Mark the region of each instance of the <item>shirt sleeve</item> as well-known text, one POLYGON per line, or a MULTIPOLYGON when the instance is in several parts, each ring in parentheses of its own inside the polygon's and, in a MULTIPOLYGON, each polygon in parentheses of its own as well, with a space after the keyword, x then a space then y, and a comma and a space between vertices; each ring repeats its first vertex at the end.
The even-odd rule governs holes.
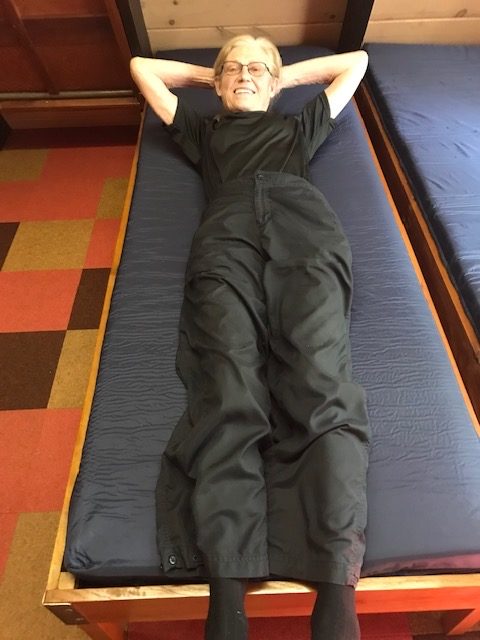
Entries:
POLYGON ((195 165, 200 164, 202 144, 205 130, 205 120, 187 103, 183 99, 179 98, 176 111, 173 122, 165 127, 173 139, 181 148, 190 161, 195 165))
POLYGON ((299 117, 307 146, 309 161, 317 150, 325 140, 334 126, 333 121, 330 116, 330 106, 324 90, 313 99, 307 103, 299 117))

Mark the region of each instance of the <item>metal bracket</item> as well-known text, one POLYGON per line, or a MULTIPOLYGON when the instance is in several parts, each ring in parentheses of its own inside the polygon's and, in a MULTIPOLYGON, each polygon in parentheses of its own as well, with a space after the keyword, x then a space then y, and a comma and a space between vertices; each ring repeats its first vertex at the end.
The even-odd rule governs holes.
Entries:
POLYGON ((64 623, 68 625, 74 625, 87 624, 89 621, 86 619, 79 613, 69 604, 46 604, 45 607, 49 610, 64 623))

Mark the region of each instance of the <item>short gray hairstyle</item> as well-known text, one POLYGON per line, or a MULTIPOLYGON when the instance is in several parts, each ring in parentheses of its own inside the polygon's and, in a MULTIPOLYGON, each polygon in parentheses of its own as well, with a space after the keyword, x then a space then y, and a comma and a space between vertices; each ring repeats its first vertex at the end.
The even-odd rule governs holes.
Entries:
POLYGON ((255 37, 248 34, 244 34, 233 37, 225 43, 218 54, 214 64, 214 73, 215 77, 221 76, 222 67, 230 52, 236 47, 240 45, 254 43, 260 45, 267 55, 270 63, 269 69, 273 77, 279 78, 280 70, 282 66, 282 60, 279 52, 276 46, 267 37, 255 37))

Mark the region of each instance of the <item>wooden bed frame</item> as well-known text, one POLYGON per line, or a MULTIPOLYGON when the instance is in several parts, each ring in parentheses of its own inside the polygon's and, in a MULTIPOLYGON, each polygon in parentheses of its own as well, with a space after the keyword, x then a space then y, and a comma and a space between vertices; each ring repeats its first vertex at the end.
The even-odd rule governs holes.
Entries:
POLYGON ((395 150, 390 140, 366 83, 362 83, 356 97, 363 118, 365 122, 386 179, 422 270, 467 390, 478 419, 480 420, 480 341, 463 305, 442 259, 437 244, 423 215, 421 207, 415 198, 412 189, 395 150))
MULTIPOLYGON (((88 388, 75 448, 43 603, 47 608, 66 624, 77 625, 93 640, 124 640, 129 622, 205 619, 208 606, 208 584, 99 587, 92 585, 79 584, 73 575, 62 570, 62 564, 65 546, 69 503, 78 471, 92 403, 102 348, 114 285, 123 245, 135 180, 139 145, 138 143, 132 169, 111 274, 109 279, 88 388)), ((358 614, 427 611, 442 611, 444 632, 452 636, 465 633, 480 621, 480 573, 465 574, 362 578, 356 588, 358 614)), ((247 616, 252 617, 310 616, 316 593, 307 584, 285 581, 272 581, 255 584, 249 588, 246 599, 247 616)), ((373 1, 348 0, 339 50, 358 48, 362 42, 373 1)), ((381 171, 373 149, 369 141, 372 158, 380 175, 395 218, 444 343, 474 422, 478 425, 414 254, 381 171)), ((132 5, 138 5, 137 0, 118 1, 123 5, 122 14, 126 20, 132 5)), ((136 47, 143 36, 135 36, 136 47)))
MULTIPOLYGON (((201 619, 206 617, 208 602, 208 585, 176 585, 101 587, 78 585, 74 576, 62 570, 69 504, 79 466, 93 398, 100 357, 116 275, 121 256, 138 161, 138 144, 130 178, 126 201, 105 300, 85 403, 75 449, 43 604, 66 624, 78 625, 94 640, 122 640, 129 622, 201 619)), ((455 635, 465 633, 480 620, 480 573, 465 574, 362 578, 357 587, 357 609, 359 614, 424 611, 444 611, 443 624, 446 634, 455 635)), ((309 585, 296 582, 273 581, 258 584, 250 588, 246 600, 247 614, 252 617, 298 616, 310 615, 315 595, 309 585)), ((409 241, 383 176, 382 181, 396 221, 447 350, 473 421, 478 426, 451 352, 409 241)), ((381 175, 379 164, 369 140, 372 159, 381 175)))

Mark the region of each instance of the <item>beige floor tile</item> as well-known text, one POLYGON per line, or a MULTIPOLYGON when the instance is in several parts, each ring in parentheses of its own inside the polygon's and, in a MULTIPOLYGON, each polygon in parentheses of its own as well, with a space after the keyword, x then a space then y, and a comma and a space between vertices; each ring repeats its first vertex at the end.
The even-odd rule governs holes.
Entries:
POLYGON ((0 151, 0 181, 21 181, 36 180, 40 177, 48 152, 46 149, 21 149, 17 150, 11 149, 0 151))
POLYGON ((89 378, 97 334, 97 330, 67 330, 65 337, 48 404, 48 408, 71 408, 83 406, 87 386, 89 378))
POLYGON ((122 178, 106 178, 97 210, 97 218, 117 218, 121 216, 125 200, 128 184, 128 179, 122 178))
POLYGON ((88 220, 48 221, 43 222, 21 222, 19 226, 4 263, 2 271, 16 271, 62 269, 74 269, 83 267, 89 244, 94 222, 93 218, 88 220))
POLYGON ((0 640, 85 640, 85 635, 79 628, 66 626, 42 606, 41 602, 46 584, 53 546, 60 513, 24 513, 19 516, 2 583, 0 587, 0 640))

